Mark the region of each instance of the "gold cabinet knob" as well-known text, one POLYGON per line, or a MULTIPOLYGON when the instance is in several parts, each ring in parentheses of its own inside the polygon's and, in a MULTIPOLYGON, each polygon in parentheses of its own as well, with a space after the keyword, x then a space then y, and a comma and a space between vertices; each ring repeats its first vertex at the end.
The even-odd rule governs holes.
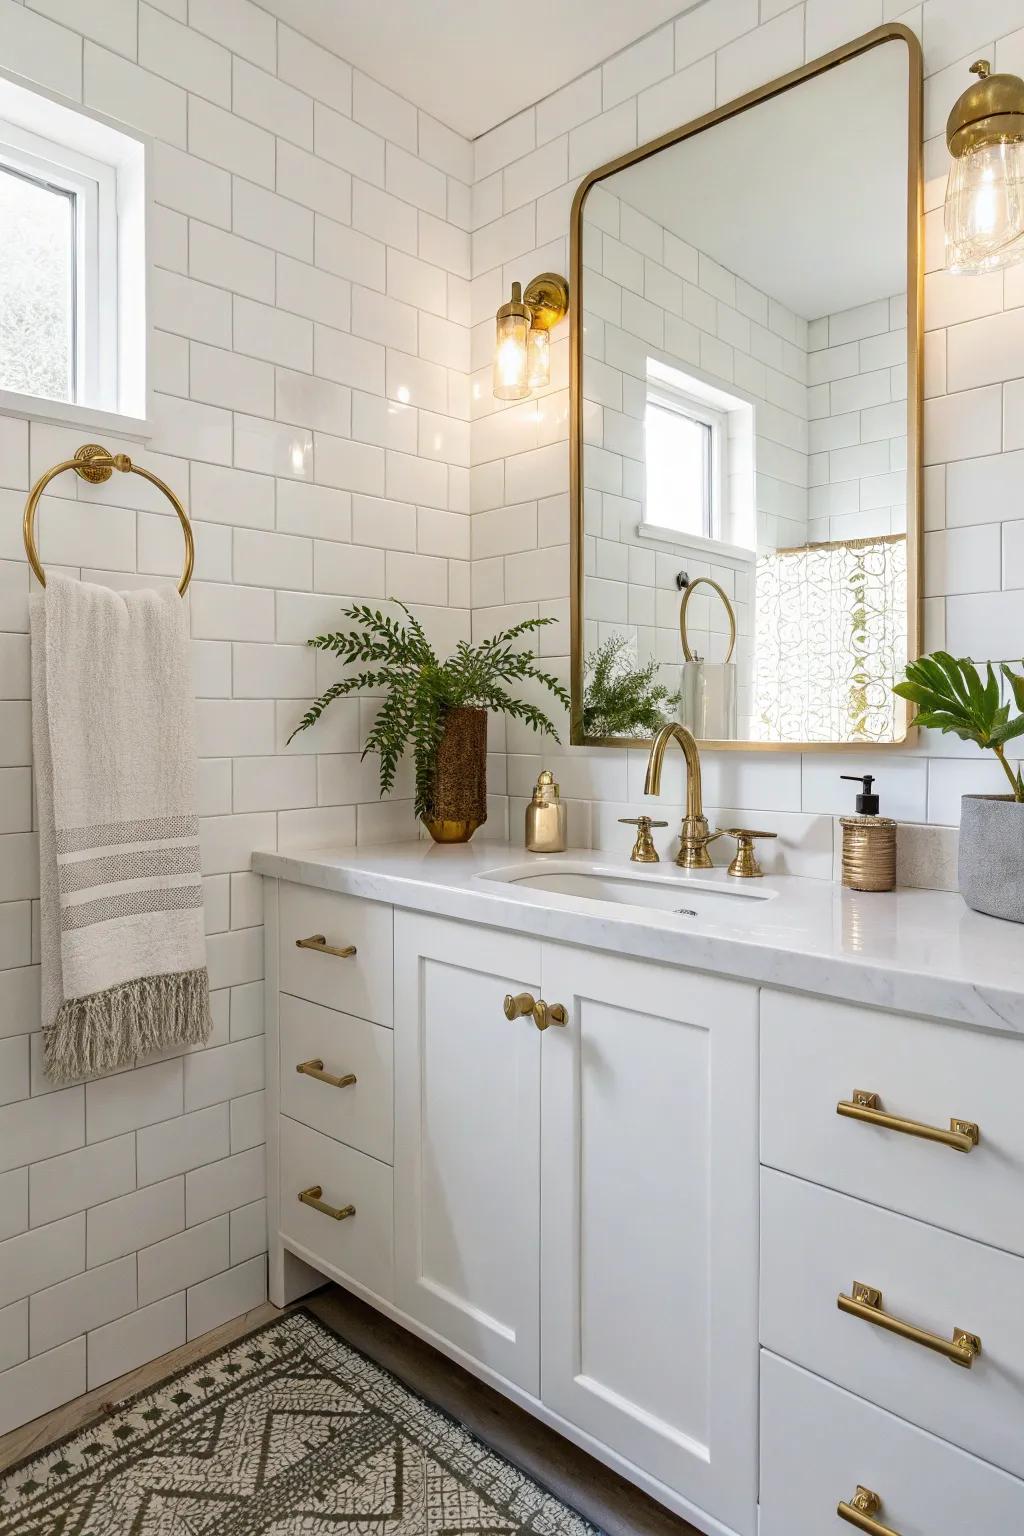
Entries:
POLYGON ((645 815, 629 818, 619 818, 619 823, 637 826, 637 836, 630 857, 631 861, 643 863, 658 862, 659 857, 651 835, 652 827, 664 828, 668 825, 667 821, 655 820, 645 815))
POLYGON ((740 828, 725 829, 725 835, 735 838, 737 842, 737 852, 727 870, 728 875, 741 878, 761 878, 764 873, 759 864, 754 851, 754 840, 761 838, 775 838, 778 834, 774 832, 740 828))
POLYGON ((504 1000, 503 1009, 505 1017, 510 1021, 522 1016, 532 1015, 536 1005, 533 996, 525 991, 515 995, 506 995, 504 1000))
POLYGON ((538 1030, 544 1031, 552 1025, 563 1027, 567 1024, 568 1018, 567 1011, 562 1004, 548 1004, 541 998, 534 1007, 534 1021, 538 1030))
POLYGON ((543 999, 534 999, 531 994, 524 992, 514 995, 506 995, 503 1006, 504 1016, 510 1020, 526 1016, 532 1017, 537 1029, 543 1031, 552 1025, 563 1026, 567 1024, 568 1018, 567 1011, 562 1004, 549 1004, 543 999))

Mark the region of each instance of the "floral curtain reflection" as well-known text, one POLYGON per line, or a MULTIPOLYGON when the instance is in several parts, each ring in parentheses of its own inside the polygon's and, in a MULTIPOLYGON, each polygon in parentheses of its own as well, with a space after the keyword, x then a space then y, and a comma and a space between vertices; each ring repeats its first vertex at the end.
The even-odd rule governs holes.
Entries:
POLYGON ((758 557, 756 581, 756 654, 755 709, 756 733, 761 739, 789 741, 891 741, 904 735, 903 704, 891 694, 892 685, 902 674, 907 660, 906 537, 902 534, 808 545, 758 557))

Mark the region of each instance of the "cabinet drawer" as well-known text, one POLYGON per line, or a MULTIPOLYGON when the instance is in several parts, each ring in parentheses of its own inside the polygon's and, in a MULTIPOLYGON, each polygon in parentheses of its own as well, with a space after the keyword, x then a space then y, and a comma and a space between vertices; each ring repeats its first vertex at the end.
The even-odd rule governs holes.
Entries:
POLYGON ((389 1164, 393 1159, 393 1032, 376 1024, 283 994, 280 1000, 280 1106, 283 1114, 389 1164), (334 1084, 298 1070, 299 1065, 317 1067, 343 1082, 334 1084))
POLYGON ((280 988, 284 992, 390 1027, 392 1021, 393 956, 391 907, 352 896, 283 883, 280 900, 280 988), (299 947, 301 942, 321 935, 329 947, 343 950, 353 946, 355 954, 342 956, 308 947, 299 947))
POLYGON ((281 1115, 279 1122, 280 1162, 280 1231, 284 1240, 292 1239, 314 1257, 389 1301, 393 1291, 393 1175, 390 1167, 281 1115), (321 1201, 338 1210, 353 1205, 356 1213, 340 1221, 299 1201, 299 1194, 319 1185, 321 1201))
POLYGON ((764 1351, 761 1358, 761 1421, 760 1536, 837 1536, 857 1529, 836 1515, 839 1501, 852 1502, 860 1485, 878 1494, 882 1504, 873 1517, 899 1536, 1002 1536, 1024 1530, 1024 1482, 764 1351))
POLYGON ((1019 1084, 1024 1076, 1024 1041, 784 993, 764 991, 761 999, 762 1161, 769 1165, 980 1240, 1024 1255, 1024 1121, 1019 1084), (836 1103, 851 1100, 856 1090, 877 1094, 880 1108, 890 1115, 948 1132, 952 1117, 979 1125, 979 1141, 968 1154, 900 1130, 839 1115, 836 1103))
POLYGON ((1021 1434, 1021 1382, 1024 1377, 1024 1259, 767 1169, 762 1174, 761 1229, 761 1340, 765 1346, 1020 1477, 1024 1475, 1024 1438, 1021 1434), (850 1295, 856 1282, 881 1291, 881 1315, 904 1321, 948 1343, 957 1329, 980 1336, 982 1346, 970 1369, 960 1367, 923 1344, 838 1309, 838 1295, 850 1295))

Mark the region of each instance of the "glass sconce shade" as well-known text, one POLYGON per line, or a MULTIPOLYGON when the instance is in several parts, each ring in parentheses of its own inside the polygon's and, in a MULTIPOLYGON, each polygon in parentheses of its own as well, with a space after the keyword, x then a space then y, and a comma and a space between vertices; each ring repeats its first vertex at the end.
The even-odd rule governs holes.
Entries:
POLYGON ((954 273, 979 273, 994 270, 1024 260, 1024 81, 1010 74, 991 75, 987 60, 977 60, 970 69, 979 79, 961 95, 949 115, 946 132, 952 163, 947 184, 944 215, 946 267, 954 273))
POLYGON ((528 340, 530 329, 530 311, 521 299, 521 286, 516 282, 512 288, 512 300, 498 309, 496 320, 496 340, 493 371, 493 395, 502 400, 516 400, 526 398, 530 390, 528 379, 528 340))
POLYGON ((534 325, 529 331, 527 351, 528 355, 528 385, 531 390, 543 388, 550 384, 550 336, 549 332, 534 325))
POLYGON ((511 301, 501 306, 496 314, 496 343, 493 370, 493 395, 500 400, 516 400, 526 398, 531 390, 546 387, 550 381, 550 330, 567 314, 569 303, 568 286, 564 277, 554 273, 542 273, 530 281, 524 294, 519 283, 513 283, 511 301))
POLYGON ((945 243, 947 268, 954 272, 984 272, 1010 265, 1024 258, 1024 142, 1002 142, 973 148, 952 163, 945 201, 945 243))

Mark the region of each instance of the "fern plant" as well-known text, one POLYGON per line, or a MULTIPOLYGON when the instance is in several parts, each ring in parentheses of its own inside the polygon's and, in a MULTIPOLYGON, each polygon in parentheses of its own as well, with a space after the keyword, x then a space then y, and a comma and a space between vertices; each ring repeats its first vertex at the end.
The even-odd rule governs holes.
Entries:
POLYGON ((311 728, 335 699, 363 690, 384 693, 384 700, 364 744, 362 755, 379 753, 379 781, 381 798, 392 791, 400 761, 410 745, 415 762, 415 807, 417 816, 429 815, 437 754, 448 711, 460 708, 484 708, 524 721, 538 733, 560 739, 550 719, 534 704, 512 695, 505 685, 531 679, 543 684, 565 708, 569 706, 569 696, 558 679, 538 667, 534 652, 516 647, 515 642, 556 620, 549 618, 529 618, 474 647, 462 640, 451 656, 441 663, 419 621, 399 602, 405 621, 384 615, 364 604, 356 604, 342 611, 359 629, 313 637, 306 644, 361 669, 334 682, 306 711, 292 735, 311 728))
POLYGON ((999 682, 991 663, 986 663, 985 681, 971 659, 957 659, 947 652, 938 651, 906 666, 906 679, 894 685, 894 693, 918 706, 916 724, 956 735, 994 753, 1009 781, 1015 801, 1024 801, 1024 779, 1019 768, 1015 770, 1007 759, 1005 749, 1008 742, 1024 734, 1024 674, 1016 673, 1004 662, 999 669, 1009 685, 1018 714, 1011 720, 1009 702, 1001 703, 999 682))
POLYGON ((655 680, 658 668, 656 661, 652 660, 642 666, 634 660, 625 636, 615 635, 602 643, 587 656, 585 663, 586 682, 583 707, 583 724, 585 735, 593 737, 606 737, 655 734, 665 723, 681 696, 655 680))

